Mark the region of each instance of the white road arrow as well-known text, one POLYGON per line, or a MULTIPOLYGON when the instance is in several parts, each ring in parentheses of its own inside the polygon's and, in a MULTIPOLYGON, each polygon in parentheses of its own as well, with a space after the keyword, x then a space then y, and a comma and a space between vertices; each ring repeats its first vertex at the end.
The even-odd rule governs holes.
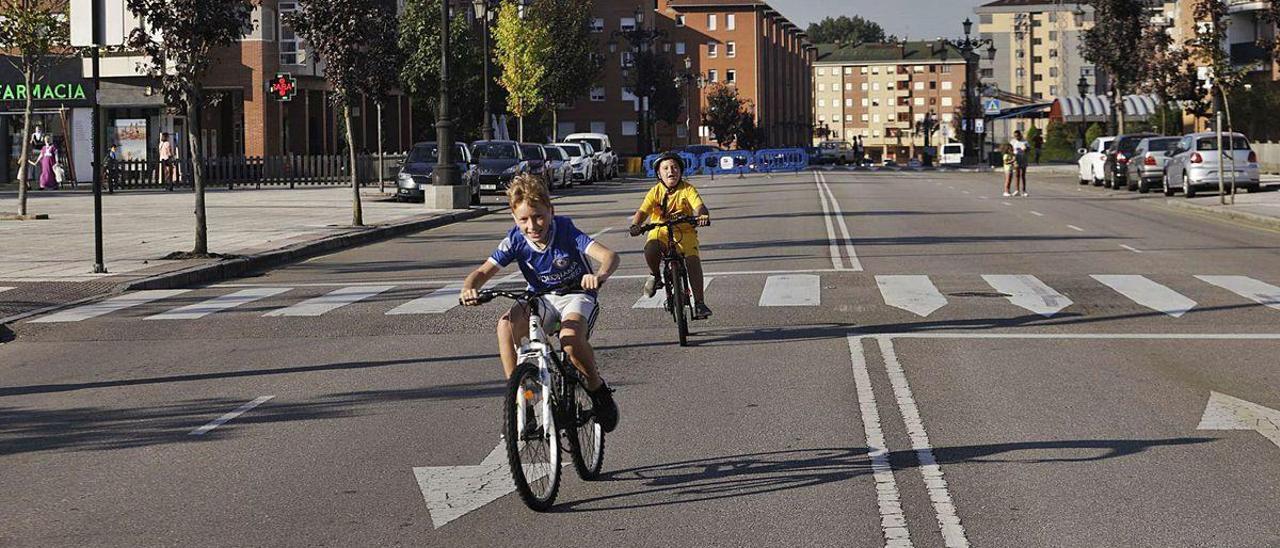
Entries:
POLYGON ((938 290, 927 276, 913 275, 881 275, 876 277, 876 281, 886 305, 894 307, 911 312, 922 317, 926 317, 947 304, 947 300, 938 290))
POLYGON ((1197 428, 1201 430, 1255 430, 1280 448, 1280 411, 1217 392, 1212 391, 1200 423, 1197 428))
POLYGON ((414 473, 428 508, 435 530, 514 491, 515 487, 509 469, 505 444, 499 443, 478 466, 414 467, 414 473))

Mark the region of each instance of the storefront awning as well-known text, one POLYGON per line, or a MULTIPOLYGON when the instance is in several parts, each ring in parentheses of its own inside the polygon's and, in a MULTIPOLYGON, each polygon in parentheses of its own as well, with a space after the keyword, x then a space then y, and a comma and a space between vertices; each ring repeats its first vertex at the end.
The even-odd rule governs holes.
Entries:
POLYGON ((1019 118, 1020 119, 1043 118, 1047 116, 1053 103, 1046 102, 1015 106, 1003 109, 998 114, 986 115, 987 120, 995 120, 1019 118))
MULTIPOLYGON (((1054 100, 1051 115, 1052 119, 1065 122, 1107 122, 1111 115, 1111 103, 1105 95, 1089 95, 1082 97, 1059 97, 1054 100)), ((1125 119, 1145 119, 1158 111, 1160 107, 1159 97, 1150 94, 1125 96, 1123 100, 1125 119)))

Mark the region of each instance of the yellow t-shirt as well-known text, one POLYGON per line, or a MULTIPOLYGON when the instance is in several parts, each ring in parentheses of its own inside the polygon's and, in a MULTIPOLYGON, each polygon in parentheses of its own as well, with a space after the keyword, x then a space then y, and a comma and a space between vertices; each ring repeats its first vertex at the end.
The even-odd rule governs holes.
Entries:
MULTIPOLYGON (((681 181, 675 188, 670 190, 661 182, 657 183, 646 195, 639 210, 649 215, 649 222, 660 222, 684 215, 696 216, 699 209, 703 206, 703 202, 696 188, 686 181, 681 181)), ((681 225, 680 230, 694 228, 686 225, 681 225)))

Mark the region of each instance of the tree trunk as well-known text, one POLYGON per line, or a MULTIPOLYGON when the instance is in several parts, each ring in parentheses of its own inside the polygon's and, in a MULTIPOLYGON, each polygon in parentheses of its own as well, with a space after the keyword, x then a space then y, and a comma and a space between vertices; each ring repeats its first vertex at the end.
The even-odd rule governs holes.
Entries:
POLYGON ((208 255, 207 218, 205 204, 205 183, 203 169, 203 157, 201 151, 201 130, 200 121, 202 94, 198 88, 187 93, 185 98, 186 104, 189 157, 191 164, 193 186, 195 198, 195 207, 194 212, 196 219, 195 241, 192 251, 192 255, 208 255))
POLYGON ((518 116, 518 142, 524 142, 524 116, 518 116))
POLYGON ((34 72, 28 67, 24 71, 24 81, 27 91, 24 107, 21 153, 19 158, 18 183, 19 215, 28 215, 27 199, 28 195, 28 184, 29 162, 31 154, 31 132, 33 109, 33 99, 30 92, 34 79, 34 72))
POLYGON ((344 103, 343 108, 343 115, 346 128, 350 164, 350 176, 353 193, 352 210, 352 226, 363 226, 360 190, 358 176, 356 147, 354 141, 354 132, 352 128, 352 124, 351 109, 350 105, 344 103))
POLYGON ((552 124, 553 137, 552 142, 559 142, 558 129, 558 110, 553 104, 552 109, 553 126, 552 124))

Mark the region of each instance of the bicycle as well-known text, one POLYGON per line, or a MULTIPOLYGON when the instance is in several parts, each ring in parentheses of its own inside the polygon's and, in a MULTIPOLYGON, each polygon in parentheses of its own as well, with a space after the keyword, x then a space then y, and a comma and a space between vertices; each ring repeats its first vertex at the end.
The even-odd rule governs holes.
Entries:
POLYGON ((544 331, 539 313, 542 306, 549 306, 541 297, 550 294, 581 293, 581 289, 557 288, 546 291, 510 291, 487 289, 478 292, 477 304, 486 303, 498 297, 505 297, 525 305, 529 311, 529 336, 523 339, 517 351, 517 366, 508 381, 505 394, 503 434, 512 478, 522 501, 535 512, 550 509, 558 493, 561 469, 562 436, 578 476, 587 482, 599 476, 604 456, 604 431, 596 421, 592 401, 585 382, 561 348, 557 328, 551 332, 544 331))
POLYGON ((679 346, 688 346, 688 320, 693 314, 692 295, 685 258, 678 250, 675 227, 681 224, 697 225, 697 217, 685 215, 668 221, 642 225, 637 229, 638 235, 647 233, 653 229, 667 227, 667 241, 662 258, 662 270, 658 286, 664 289, 666 298, 663 308, 670 313, 677 326, 679 346))

